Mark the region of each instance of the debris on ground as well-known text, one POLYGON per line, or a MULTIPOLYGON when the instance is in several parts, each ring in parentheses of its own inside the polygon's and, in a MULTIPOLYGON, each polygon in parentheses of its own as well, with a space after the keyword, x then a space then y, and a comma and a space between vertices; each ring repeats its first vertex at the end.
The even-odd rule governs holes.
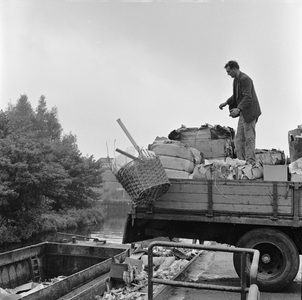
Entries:
MULTIPOLYGON (((116 288, 108 281, 107 290, 102 296, 98 295, 94 298, 97 300, 146 300, 148 297, 148 277, 147 266, 148 258, 146 249, 139 249, 139 251, 144 252, 140 259, 144 262, 141 271, 136 265, 128 263, 128 270, 123 272, 123 281, 122 285, 119 283, 116 288)), ((171 279, 187 265, 190 260, 196 256, 199 251, 194 249, 177 248, 168 248, 157 246, 153 247, 153 277, 163 279, 171 279)), ((153 293, 159 289, 161 285, 154 284, 153 293)))

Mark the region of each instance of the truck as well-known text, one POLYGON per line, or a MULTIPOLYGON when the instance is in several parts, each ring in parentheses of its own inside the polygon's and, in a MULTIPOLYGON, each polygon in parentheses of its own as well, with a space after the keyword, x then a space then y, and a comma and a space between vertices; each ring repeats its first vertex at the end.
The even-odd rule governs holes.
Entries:
MULTIPOLYGON (((295 279, 299 270, 299 256, 302 252, 302 182, 282 181, 246 180, 170 179, 171 186, 168 191, 158 199, 137 205, 133 205, 127 217, 123 237, 123 243, 131 243, 160 237, 177 238, 184 238, 203 241, 214 241, 236 247, 258 249, 260 254, 257 283, 260 291, 281 291, 295 279)), ((234 253, 233 258, 233 265, 240 278, 240 255, 234 253)), ((252 256, 247 262, 247 268, 251 266, 252 256)))

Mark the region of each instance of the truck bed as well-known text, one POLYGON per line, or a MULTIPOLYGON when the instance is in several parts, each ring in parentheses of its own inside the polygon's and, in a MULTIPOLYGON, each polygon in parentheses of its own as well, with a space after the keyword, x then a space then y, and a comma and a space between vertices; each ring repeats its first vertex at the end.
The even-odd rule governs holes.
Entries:
MULTIPOLYGON (((246 226, 266 226, 287 227, 289 232, 302 226, 302 195, 301 190, 302 183, 296 182, 281 182, 257 180, 210 180, 170 179, 171 186, 168 192, 158 200, 148 205, 140 205, 133 207, 129 215, 125 229, 123 242, 127 243, 159 236, 195 238, 201 239, 212 238, 220 242, 226 242, 226 235, 230 235, 236 225, 246 226), (216 223, 215 236, 211 232, 211 227, 216 223), (217 226, 221 226, 221 235, 217 234, 217 226)), ((300 230, 290 235, 300 234, 300 230)), ((233 243, 237 238, 233 236, 233 243)))

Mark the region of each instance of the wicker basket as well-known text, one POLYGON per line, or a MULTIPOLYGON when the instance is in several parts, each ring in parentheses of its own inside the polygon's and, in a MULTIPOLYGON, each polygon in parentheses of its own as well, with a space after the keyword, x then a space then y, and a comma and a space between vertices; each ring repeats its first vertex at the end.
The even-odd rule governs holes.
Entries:
POLYGON ((152 152, 145 150, 141 151, 139 157, 133 160, 118 170, 115 174, 118 181, 123 187, 129 195, 135 204, 147 204, 158 199, 167 192, 170 186, 171 185, 164 169, 158 157, 152 152))

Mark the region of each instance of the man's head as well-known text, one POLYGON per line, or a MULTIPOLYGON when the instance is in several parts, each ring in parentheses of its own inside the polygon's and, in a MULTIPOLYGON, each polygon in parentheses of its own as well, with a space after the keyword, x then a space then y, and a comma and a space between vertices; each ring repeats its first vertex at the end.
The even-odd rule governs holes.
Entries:
POLYGON ((240 73, 240 72, 239 68, 240 70, 239 64, 235 61, 232 60, 227 63, 226 64, 224 68, 226 69, 227 74, 233 78, 237 78, 238 77, 240 73))

